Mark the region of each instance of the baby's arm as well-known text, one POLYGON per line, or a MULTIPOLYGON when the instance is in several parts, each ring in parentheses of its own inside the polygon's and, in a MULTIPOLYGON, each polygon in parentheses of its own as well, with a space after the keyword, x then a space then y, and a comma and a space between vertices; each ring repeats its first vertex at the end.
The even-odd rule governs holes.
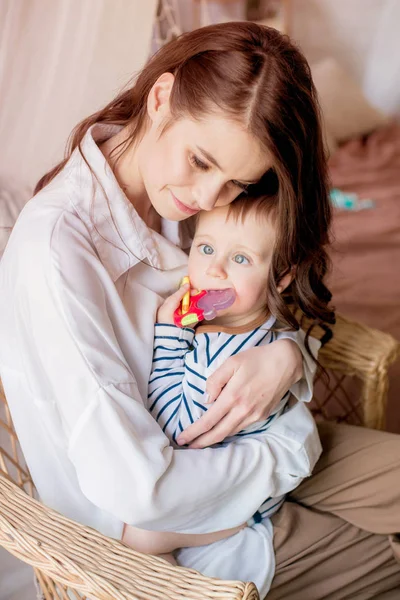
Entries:
POLYGON ((156 323, 155 328, 153 363, 153 369, 150 376, 146 406, 149 411, 169 438, 174 441, 175 435, 180 432, 179 425, 180 410, 184 401, 183 387, 185 375, 185 356, 191 349, 195 330, 189 329, 181 329, 173 325, 161 323, 156 323))
MULTIPOLYGON (((204 534, 186 534, 174 532, 163 532, 153 531, 136 528, 129 526, 126 527, 123 535, 123 541, 135 550, 142 553, 156 555, 168 554, 179 548, 186 547, 196 547, 211 544, 235 534, 245 527, 246 523, 241 526, 235 527, 231 529, 204 534)), ((184 490, 182 490, 182 501, 184 501, 184 490)))
POLYGON ((150 376, 146 403, 146 407, 170 439, 174 439, 179 423, 179 413, 181 405, 184 400, 183 393, 183 385, 185 374, 185 356, 191 350, 194 336, 194 329, 184 328, 182 329, 174 325, 173 316, 175 310, 179 306, 184 294, 188 291, 189 286, 185 285, 165 300, 158 310, 154 336, 154 346, 152 372, 150 376))
POLYGON ((177 292, 168 298, 158 310, 155 328, 153 363, 153 369, 150 376, 146 406, 165 434, 174 442, 183 429, 181 418, 183 423, 192 422, 204 412, 205 408, 200 408, 204 397, 205 377, 191 364, 197 362, 196 352, 192 345, 194 340, 194 328, 182 328, 175 326, 173 316, 189 286, 182 286, 177 292), (193 354, 190 359, 188 354, 193 354))

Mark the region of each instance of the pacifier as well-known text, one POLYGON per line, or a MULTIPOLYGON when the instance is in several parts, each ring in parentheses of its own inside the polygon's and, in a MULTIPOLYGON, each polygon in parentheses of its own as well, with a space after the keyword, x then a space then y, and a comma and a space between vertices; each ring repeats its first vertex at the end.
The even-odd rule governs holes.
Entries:
MULTIPOLYGON (((174 313, 174 322, 177 327, 190 327, 203 320, 212 320, 217 316, 217 312, 228 308, 234 303, 236 296, 232 288, 217 290, 201 290, 195 294, 191 295, 190 291, 186 292, 181 302, 181 306, 176 309, 174 313)), ((183 277, 181 285, 189 283, 189 277, 183 277)))

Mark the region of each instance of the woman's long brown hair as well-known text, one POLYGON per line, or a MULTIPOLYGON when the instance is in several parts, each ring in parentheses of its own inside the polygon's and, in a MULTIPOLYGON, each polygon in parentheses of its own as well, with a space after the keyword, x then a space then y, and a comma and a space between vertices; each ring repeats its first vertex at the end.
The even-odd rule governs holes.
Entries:
POLYGON ((234 22, 209 26, 183 35, 160 49, 142 70, 133 86, 125 90, 101 110, 81 122, 72 133, 65 159, 38 182, 35 193, 49 183, 63 168, 74 150, 81 147, 81 143, 89 128, 98 122, 130 127, 130 145, 140 138, 146 126, 148 94, 159 76, 166 72, 174 73, 175 79, 170 98, 170 107, 173 120, 183 117, 200 118, 218 110, 243 126, 258 139, 271 157, 274 165, 250 193, 249 198, 259 195, 275 195, 278 205, 279 232, 269 285, 272 312, 284 323, 297 330, 299 324, 277 290, 277 282, 294 267, 296 274, 291 290, 294 302, 308 317, 330 323, 334 322, 334 313, 329 307, 331 295, 324 282, 328 264, 327 250, 331 212, 328 196, 327 171, 321 132, 318 102, 307 61, 287 37, 273 29, 248 22, 234 22))

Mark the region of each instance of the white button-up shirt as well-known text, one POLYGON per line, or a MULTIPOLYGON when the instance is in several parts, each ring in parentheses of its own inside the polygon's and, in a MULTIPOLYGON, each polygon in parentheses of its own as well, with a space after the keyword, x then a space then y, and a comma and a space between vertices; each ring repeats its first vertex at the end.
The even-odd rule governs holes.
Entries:
MULTIPOLYGON (((226 446, 200 450, 174 449, 144 405, 152 360, 153 334, 156 312, 163 299, 176 289, 186 269, 187 255, 179 246, 187 247, 191 241, 185 235, 186 224, 163 222, 162 236, 147 227, 121 190, 96 142, 115 133, 115 128, 97 125, 86 134, 81 149, 95 176, 77 149, 62 172, 25 206, 15 226, 0 265, 0 371, 11 412, 28 466, 43 502, 67 516, 113 537, 121 538, 123 522, 147 529, 202 533, 234 527, 248 520, 266 498, 294 488, 293 481, 309 475, 321 451, 314 425, 277 431, 268 444, 256 439, 243 439, 226 446), (304 472, 298 473, 299 453, 304 456, 304 472)), ((309 390, 314 365, 305 358, 305 378, 293 388, 293 393, 309 390)), ((304 346, 300 336, 297 341, 304 353, 304 346)))

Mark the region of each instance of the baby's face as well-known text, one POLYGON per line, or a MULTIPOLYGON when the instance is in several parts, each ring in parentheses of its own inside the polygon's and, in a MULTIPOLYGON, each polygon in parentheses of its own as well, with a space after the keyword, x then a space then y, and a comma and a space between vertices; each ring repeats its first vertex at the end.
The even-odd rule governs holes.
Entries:
POLYGON ((195 235, 189 257, 188 271, 192 288, 202 290, 233 288, 237 298, 231 307, 221 312, 214 321, 226 325, 243 325, 265 313, 267 302, 267 281, 275 243, 276 232, 272 219, 266 216, 260 216, 252 211, 246 215, 243 222, 232 217, 227 219, 228 207, 223 207, 200 213, 195 235))

